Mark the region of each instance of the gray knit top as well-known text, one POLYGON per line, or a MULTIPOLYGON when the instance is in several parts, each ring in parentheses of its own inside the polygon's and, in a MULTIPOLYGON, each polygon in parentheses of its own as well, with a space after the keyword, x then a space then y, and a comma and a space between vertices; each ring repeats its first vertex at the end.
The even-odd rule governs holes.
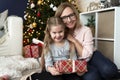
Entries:
MULTIPOLYGON (((65 40, 64 44, 61 48, 61 46, 56 46, 55 44, 51 44, 50 46, 50 50, 52 50, 46 54, 45 57, 45 67, 47 68, 49 66, 53 66, 54 62, 58 61, 59 60, 65 60, 70 58, 70 51, 69 53, 70 49, 70 42, 69 44, 68 40, 65 40)), ((72 59, 75 59, 73 60, 77 59, 76 51, 74 56, 72 56, 72 59)))

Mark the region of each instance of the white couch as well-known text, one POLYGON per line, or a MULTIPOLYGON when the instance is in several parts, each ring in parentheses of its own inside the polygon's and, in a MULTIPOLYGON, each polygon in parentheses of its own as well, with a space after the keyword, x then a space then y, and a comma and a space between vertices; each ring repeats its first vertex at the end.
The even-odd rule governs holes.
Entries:
POLYGON ((37 60, 33 58, 25 58, 22 56, 23 52, 22 49, 23 51, 23 19, 21 17, 15 16, 9 16, 7 19, 6 28, 5 28, 7 32, 6 31, 6 36, 2 40, 0 44, 0 76, 2 76, 6 75, 10 76, 11 80, 19 80, 23 75, 22 73, 27 70, 39 69, 40 66, 37 60))

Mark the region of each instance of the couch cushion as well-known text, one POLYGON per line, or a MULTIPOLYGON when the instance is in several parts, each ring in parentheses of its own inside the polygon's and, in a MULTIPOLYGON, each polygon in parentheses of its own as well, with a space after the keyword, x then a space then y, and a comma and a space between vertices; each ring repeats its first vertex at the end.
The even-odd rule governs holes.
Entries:
POLYGON ((23 45, 22 47, 23 33, 23 21, 21 17, 15 16, 9 16, 7 19, 8 34, 9 35, 6 40, 6 41, 3 42, 5 43, 0 44, 0 56, 4 56, 17 55, 22 55, 22 49, 23 45))

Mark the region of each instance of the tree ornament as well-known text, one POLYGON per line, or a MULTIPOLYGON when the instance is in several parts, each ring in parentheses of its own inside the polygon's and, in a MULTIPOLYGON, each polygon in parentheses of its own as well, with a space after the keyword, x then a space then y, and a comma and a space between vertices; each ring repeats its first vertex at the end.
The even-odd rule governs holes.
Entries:
POLYGON ((40 5, 41 5, 43 1, 42 0, 38 0, 37 4, 40 5))
POLYGON ((27 38, 26 34, 24 37, 27 38))
POLYGON ((35 22, 32 23, 33 28, 35 28, 37 25, 37 23, 35 22))
POLYGON ((37 17, 40 17, 40 12, 38 10, 37 15, 37 17))
POLYGON ((33 27, 32 23, 31 25, 30 23, 29 28, 31 28, 32 30, 33 27))
POLYGON ((70 2, 72 2, 72 0, 67 0, 70 2))
POLYGON ((57 7, 55 5, 53 8, 53 11, 56 11, 57 9, 57 7))
POLYGON ((40 35, 40 32, 37 34, 40 35))
POLYGON ((30 6, 31 8, 31 9, 35 7, 35 4, 33 3, 32 2, 30 6))
POLYGON ((25 20, 27 20, 27 14, 25 14, 24 17, 25 20))
POLYGON ((31 18, 30 14, 28 17, 29 18, 31 18))
POLYGON ((44 22, 39 22, 42 24, 44 24, 44 22))
POLYGON ((31 34, 32 33, 28 33, 29 37, 31 34))
POLYGON ((30 0, 27 1, 30 2, 30 0))
POLYGON ((51 2, 50 7, 51 8, 55 7, 54 6, 51 2))
POLYGON ((31 33, 33 30, 34 29, 29 29, 29 33, 31 33))
POLYGON ((23 42, 25 45, 27 43, 27 39, 24 39, 23 42))

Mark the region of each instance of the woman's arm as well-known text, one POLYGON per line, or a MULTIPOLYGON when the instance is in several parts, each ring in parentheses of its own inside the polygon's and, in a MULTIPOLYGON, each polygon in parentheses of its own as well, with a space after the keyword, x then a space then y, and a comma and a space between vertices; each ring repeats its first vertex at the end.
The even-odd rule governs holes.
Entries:
POLYGON ((91 57, 91 56, 93 53, 93 40, 92 33, 90 29, 91 28, 83 28, 80 30, 78 30, 82 32, 77 32, 76 36, 74 38, 72 35, 68 35, 68 39, 74 43, 75 45, 75 49, 76 47, 77 53, 78 53, 80 58, 86 58, 91 57))
POLYGON ((82 52, 83 48, 79 41, 73 37, 73 36, 69 34, 67 38, 69 38, 67 39, 74 43, 76 49, 78 54, 80 55, 78 56, 82 56, 82 52))

